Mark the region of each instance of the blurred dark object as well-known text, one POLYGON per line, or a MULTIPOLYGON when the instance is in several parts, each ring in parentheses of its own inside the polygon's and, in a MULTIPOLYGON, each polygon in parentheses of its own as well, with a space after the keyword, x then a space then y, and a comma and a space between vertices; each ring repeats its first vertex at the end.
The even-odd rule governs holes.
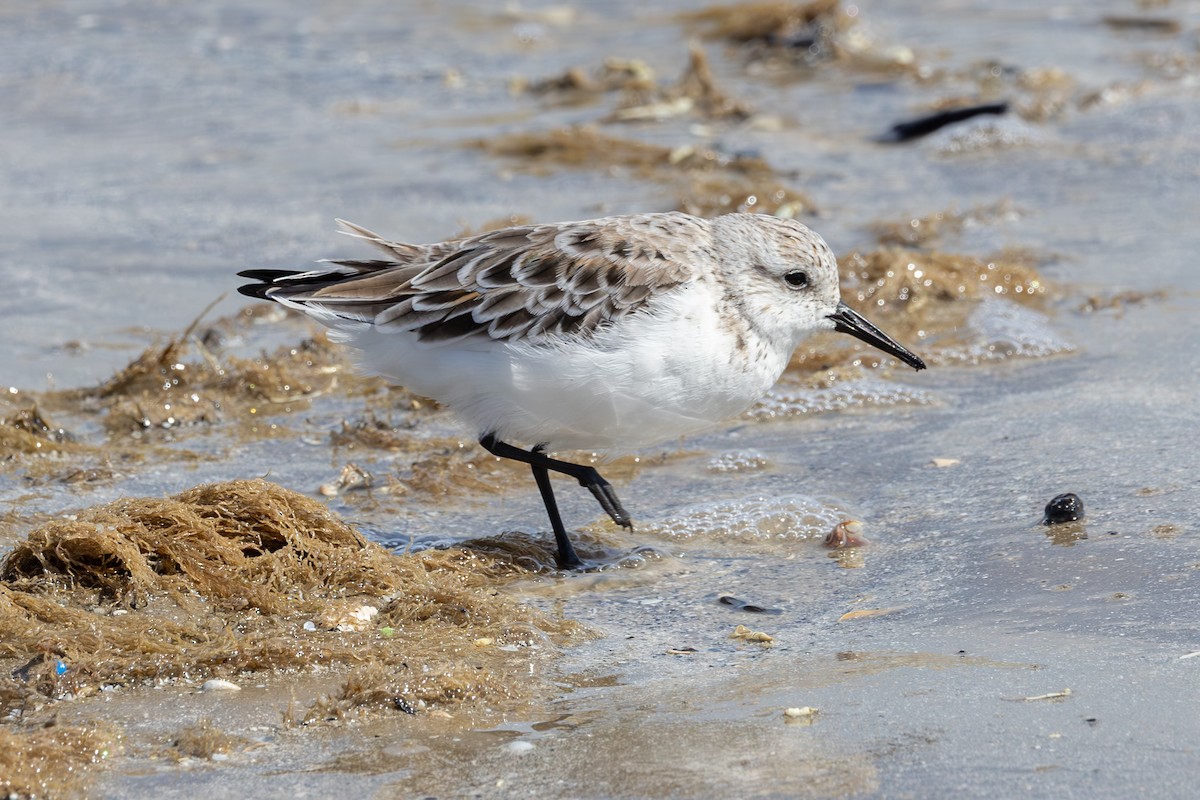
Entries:
POLYGON ((880 138, 880 141, 894 143, 904 142, 930 134, 948 125, 958 123, 980 115, 1001 115, 1007 113, 1010 105, 1006 102, 995 103, 961 108, 942 112, 893 125, 891 131, 880 138))

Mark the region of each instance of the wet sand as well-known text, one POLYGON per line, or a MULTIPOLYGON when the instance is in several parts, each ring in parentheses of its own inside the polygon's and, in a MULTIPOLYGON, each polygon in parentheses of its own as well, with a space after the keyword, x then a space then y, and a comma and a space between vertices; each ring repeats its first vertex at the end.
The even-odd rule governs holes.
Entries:
MULTIPOLYGON (((1190 318, 1199 311, 1196 216, 1195 7, 1112 2, 1072 10, 1029 4, 845 4, 815 30, 796 20, 757 38, 678 18, 672 9, 561 7, 502 14, 465 3, 397 10, 368 3, 309 17, 288 6, 7 9, 4 95, 13 112, 0 267, 16 290, 0 303, 6 351, 2 554, 117 498, 165 498, 205 483, 260 477, 323 502, 401 572, 423 558, 455 565, 488 615, 450 594, 412 629, 391 585, 273 581, 280 595, 237 602, 151 560, 153 579, 81 551, 74 573, 48 556, 5 578, 6 613, 43 600, 78 614, 130 625, 211 654, 225 637, 275 635, 287 658, 200 660, 180 670, 162 647, 127 648, 128 667, 63 646, 75 629, 47 612, 28 641, 5 629, 5 745, 72 766, 42 791, 93 796, 306 795, 644 797, 1187 796, 1200 760, 1196 701, 1197 453, 1190 443, 1200 373, 1190 318), (347 360, 299 322, 227 298, 188 328, 244 267, 285 267, 362 251, 331 233, 335 215, 410 241, 435 241, 517 216, 538 221, 690 206, 705 213, 752 207, 797 216, 827 237, 843 263, 846 293, 932 361, 930 371, 908 375, 831 339, 801 351, 778 390, 749 414, 703 436, 615 461, 605 468, 638 524, 631 534, 601 520, 588 493, 562 484, 563 515, 598 572, 555 574, 543 510, 524 472, 488 458, 434 405, 354 374, 347 360), (967 121, 906 144, 876 141, 895 124, 951 105, 1010 100, 1012 113, 967 121), (407 655, 464 690, 422 695, 387 669, 407 655), (1084 498, 1083 522, 1041 526, 1044 503, 1068 490, 1084 498), (869 546, 833 552, 821 543, 835 521, 861 519, 869 546), (378 606, 381 620, 337 632, 342 596, 378 606), (698 37, 712 74, 708 91, 688 69, 690 39, 698 37), (561 158, 545 142, 601 142, 593 156, 561 158), (197 691, 212 676, 237 682, 241 692, 197 691), (738 624, 770 635, 771 643, 730 638, 738 624), (1178 27, 1107 22, 1104 17, 1166 19, 1178 27), (463 671, 488 672, 493 689, 459 680, 463 671), (722 595, 778 612, 746 612, 722 595)), ((347 574, 312 552, 299 560, 321 575, 347 574)))

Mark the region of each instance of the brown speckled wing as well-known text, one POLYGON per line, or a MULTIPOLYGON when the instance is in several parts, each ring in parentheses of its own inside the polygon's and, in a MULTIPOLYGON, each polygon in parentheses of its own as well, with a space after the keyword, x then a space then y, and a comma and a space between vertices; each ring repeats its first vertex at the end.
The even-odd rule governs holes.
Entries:
POLYGON ((383 250, 390 260, 334 262, 335 268, 279 280, 267 293, 307 305, 323 307, 340 316, 376 324, 381 330, 416 331, 423 341, 446 342, 474 338, 535 341, 567 334, 589 335, 603 325, 643 308, 652 295, 691 280, 711 251, 711 237, 707 222, 684 214, 653 214, 550 225, 514 227, 451 242, 423 246, 389 242, 362 228, 345 224, 350 232, 383 250))

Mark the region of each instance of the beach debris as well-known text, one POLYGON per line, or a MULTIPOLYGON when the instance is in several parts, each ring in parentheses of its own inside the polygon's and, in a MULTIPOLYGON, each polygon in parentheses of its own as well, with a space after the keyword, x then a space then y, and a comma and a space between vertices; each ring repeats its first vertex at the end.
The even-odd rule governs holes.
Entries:
POLYGON ((1065 688, 1060 691, 1031 696, 1013 697, 1001 698, 1013 702, 1033 702, 1049 700, 1060 700, 1071 696, 1072 692, 1070 688, 1065 688))
POLYGON ((824 539, 824 546, 832 548, 851 548, 864 546, 870 542, 862 534, 863 522, 852 519, 847 519, 838 523, 824 539))
POLYGON ((1003 115, 1009 111, 1009 102, 999 102, 958 108, 944 111, 904 122, 894 124, 889 132, 880 137, 879 141, 887 143, 901 143, 925 136, 949 125, 961 122, 982 115, 1003 115))
POLYGON ((665 653, 672 655, 693 655, 699 653, 699 649, 689 646, 688 647, 676 648, 669 648, 665 653))
POLYGON ((633 94, 649 93, 658 88, 654 69, 641 60, 610 57, 605 59, 599 69, 591 74, 580 66, 574 66, 557 76, 534 81, 516 77, 510 82, 509 89, 511 94, 531 93, 540 95, 564 93, 582 95, 593 95, 616 91, 621 91, 633 94))
POLYGON ((235 753, 254 747, 255 743, 247 739, 224 732, 208 719, 201 721, 181 731, 173 745, 173 754, 177 759, 192 758, 203 759, 211 761, 226 761, 235 753))
POLYGON ((0 685, 0 717, 20 715, 47 702, 86 695, 106 688, 182 680, 193 686, 208 680, 263 671, 320 668, 347 676, 342 691, 294 712, 298 724, 371 713, 395 713, 397 696, 422 709, 521 696, 534 690, 527 646, 518 658, 498 648, 471 648, 479 637, 549 636, 556 642, 579 632, 577 624, 547 617, 506 596, 498 587, 530 572, 506 554, 450 549, 398 555, 365 539, 319 502, 260 479, 202 485, 170 497, 126 498, 49 520, 17 542, 0 564, 0 638, 14 663, 30 662, 26 677, 7 678, 11 691, 0 685), (471 651, 469 660, 451 654, 471 651))
POLYGON ((200 690, 205 693, 214 692, 234 692, 241 691, 241 687, 237 684, 231 681, 224 679, 215 678, 207 680, 203 683, 200 690))
POLYGON ((804 722, 810 725, 815 716, 819 713, 819 709, 809 706, 801 707, 789 707, 783 710, 783 715, 788 723, 804 722))
POLYGON ((1118 30, 1143 32, 1157 34, 1175 34, 1180 32, 1181 26, 1179 22, 1174 19, 1158 17, 1136 16, 1108 15, 1101 20, 1106 26, 1118 30))
POLYGON ((321 485, 318 490, 321 495, 328 497, 334 497, 344 492, 369 488, 374 481, 373 475, 369 472, 353 463, 346 463, 337 479, 321 485))
POLYGON ((340 632, 352 632, 366 630, 370 625, 371 620, 379 613, 379 607, 357 601, 335 601, 322 611, 315 621, 318 626, 325 629, 340 632))
POLYGON ((1048 525, 1053 525, 1077 521, 1084 517, 1084 508, 1082 500, 1075 493, 1064 493, 1056 496, 1047 503, 1044 513, 1043 524, 1048 525))
POLYGON ((956 458, 938 457, 934 457, 931 462, 934 467, 939 468, 945 468, 955 466, 960 464, 961 460, 956 458))
POLYGON ((467 144, 496 157, 513 160, 529 173, 544 174, 555 168, 629 170, 634 176, 659 183, 679 198, 675 209, 699 216, 713 216, 734 211, 766 213, 789 218, 814 211, 814 203, 802 193, 782 183, 781 174, 760 157, 749 154, 728 153, 706 146, 687 143, 673 147, 608 135, 593 126, 580 125, 541 132, 521 132, 475 140, 467 144))
POLYGON ((752 109, 743 102, 733 99, 718 87, 706 53, 699 45, 693 44, 689 49, 689 64, 676 84, 667 88, 628 94, 629 100, 609 116, 606 121, 620 122, 650 120, 658 121, 684 115, 694 111, 705 120, 726 119, 745 120, 753 114, 752 109))
POLYGON ((1130 306, 1136 306, 1151 302, 1161 302, 1169 299, 1171 293, 1161 289, 1150 292, 1134 290, 1125 290, 1108 293, 1090 295, 1077 307, 1080 312, 1089 313, 1109 310, 1119 312, 1130 306))
POLYGON ((815 32, 810 30, 811 26, 837 14, 841 0, 814 0, 796 3, 777 0, 761 2, 713 6, 702 10, 689 12, 681 15, 684 20, 706 26, 705 35, 710 38, 724 39, 736 43, 756 42, 784 46, 797 46, 805 40, 811 45, 815 32))
POLYGON ((730 634, 730 638, 770 645, 775 641, 773 636, 761 631, 755 631, 743 625, 737 625, 733 632, 730 634))
POLYGON ((751 603, 729 595, 723 595, 718 598, 719 603, 733 607, 737 610, 753 613, 778 614, 782 614, 782 609, 766 607, 751 603))
POLYGON ((121 735, 113 724, 92 722, 80 725, 53 720, 27 729, 14 724, 0 725, 0 797, 6 799, 83 797, 95 790, 92 778, 93 767, 122 752, 121 735))
POLYGON ((892 614, 907 609, 906 605, 905 606, 891 607, 864 609, 848 612, 839 617, 837 621, 842 622, 883 616, 892 614))

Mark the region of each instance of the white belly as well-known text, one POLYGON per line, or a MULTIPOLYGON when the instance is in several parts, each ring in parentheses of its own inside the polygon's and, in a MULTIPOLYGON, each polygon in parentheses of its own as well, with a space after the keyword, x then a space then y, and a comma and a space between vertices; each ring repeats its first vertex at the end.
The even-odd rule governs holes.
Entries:
POLYGON ((551 450, 624 450, 651 445, 700 431, 749 407, 778 379, 790 355, 722 322, 700 287, 677 293, 669 307, 625 317, 593 337, 547 344, 479 342, 430 345, 419 343, 412 333, 383 333, 366 326, 341 331, 350 344, 362 351, 364 367, 420 394, 434 398, 474 426, 477 435, 493 432, 502 440, 529 445, 544 444, 551 450))

